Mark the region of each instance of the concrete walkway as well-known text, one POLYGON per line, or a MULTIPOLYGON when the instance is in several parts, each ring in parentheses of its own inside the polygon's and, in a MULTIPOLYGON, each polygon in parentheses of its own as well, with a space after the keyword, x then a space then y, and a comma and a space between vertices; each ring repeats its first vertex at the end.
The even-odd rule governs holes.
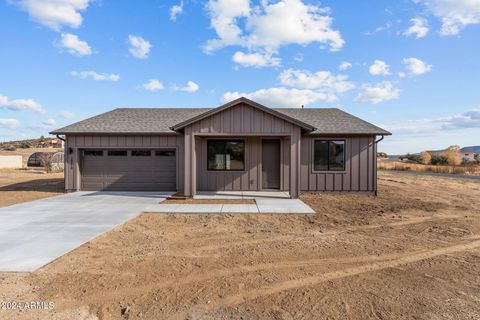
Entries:
POLYGON ((144 212, 169 213, 260 213, 264 214, 269 213, 292 214, 311 214, 316 212, 302 201, 298 199, 290 199, 289 193, 283 192, 231 192, 202 192, 195 196, 195 199, 227 200, 232 199, 254 199, 256 204, 170 204, 162 203, 149 206, 145 208, 144 212))
POLYGON ((146 206, 159 203, 173 193, 143 192, 77 192, 0 208, 0 271, 32 271, 46 264, 124 222, 140 214, 146 206))

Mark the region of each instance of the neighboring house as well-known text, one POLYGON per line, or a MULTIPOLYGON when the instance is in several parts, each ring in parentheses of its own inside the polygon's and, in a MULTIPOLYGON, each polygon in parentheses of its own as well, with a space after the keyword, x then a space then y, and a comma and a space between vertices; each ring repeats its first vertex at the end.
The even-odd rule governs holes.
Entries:
POLYGON ((461 152, 462 160, 464 162, 475 162, 476 153, 475 152, 470 150, 466 150, 461 152))
POLYGON ((156 108, 119 108, 51 132, 65 135, 66 145, 65 187, 67 191, 90 190, 121 190, 125 191, 148 190, 167 190, 183 192, 187 196, 193 196, 199 191, 242 190, 246 191, 275 190, 289 191, 292 198, 298 197, 301 191, 349 191, 375 193, 377 189, 376 154, 376 136, 391 135, 384 130, 338 109, 272 109, 245 98, 240 98, 214 109, 156 108))
POLYGON ((60 139, 47 139, 47 140, 40 142, 39 143, 39 147, 44 148, 63 148, 64 146, 64 141, 63 141, 60 139))

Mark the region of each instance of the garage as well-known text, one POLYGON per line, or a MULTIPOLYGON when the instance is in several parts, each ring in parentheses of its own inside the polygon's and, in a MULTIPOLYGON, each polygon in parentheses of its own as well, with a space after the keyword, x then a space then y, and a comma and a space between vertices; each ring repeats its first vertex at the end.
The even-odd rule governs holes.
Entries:
POLYGON ((81 151, 81 189, 87 191, 98 191, 102 190, 111 191, 176 191, 176 159, 175 150, 120 149, 85 149, 81 151))

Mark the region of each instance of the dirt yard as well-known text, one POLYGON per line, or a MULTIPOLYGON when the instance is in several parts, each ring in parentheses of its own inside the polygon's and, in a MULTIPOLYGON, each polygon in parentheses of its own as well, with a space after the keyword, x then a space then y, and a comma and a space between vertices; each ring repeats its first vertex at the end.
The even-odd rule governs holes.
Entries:
POLYGON ((9 273, 0 274, 0 301, 52 301, 55 305, 53 310, 0 311, 0 319, 295 319, 480 319, 480 183, 460 180, 381 173, 379 177, 379 196, 308 194, 301 198, 315 209, 316 215, 178 215, 144 214, 64 256, 31 274, 9 273))
POLYGON ((23 202, 40 199, 63 193, 64 187, 63 173, 54 173, 46 174, 40 171, 15 170, 1 169, 0 172, 0 207, 23 202))

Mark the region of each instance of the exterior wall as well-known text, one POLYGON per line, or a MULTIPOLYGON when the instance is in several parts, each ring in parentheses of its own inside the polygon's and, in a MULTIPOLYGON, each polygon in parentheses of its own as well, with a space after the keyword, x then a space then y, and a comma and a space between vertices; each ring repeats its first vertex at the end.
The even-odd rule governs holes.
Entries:
POLYGON ((22 168, 23 163, 22 160, 22 156, 20 155, 0 155, 0 168, 2 169, 6 168, 15 169, 22 168))
POLYGON ((376 154, 376 149, 375 136, 357 137, 316 137, 312 135, 302 137, 301 164, 301 191, 345 191, 368 192, 376 192, 377 187, 376 154), (313 166, 313 139, 345 139, 346 159, 345 171, 341 172, 315 172, 313 166))
POLYGON ((145 136, 137 135, 105 135, 101 136, 97 135, 69 135, 66 137, 65 158, 65 187, 66 191, 78 191, 80 188, 80 150, 86 148, 100 148, 104 149, 113 148, 123 148, 127 149, 136 148, 176 148, 177 176, 177 191, 183 191, 184 175, 183 177, 184 151, 183 145, 184 139, 182 135, 170 134, 168 135, 145 136), (72 153, 68 152, 71 147, 72 153))
POLYGON ((300 127, 289 122, 246 104, 242 103, 191 124, 184 129, 185 137, 185 195, 190 196, 195 195, 196 190, 261 190, 261 138, 272 138, 277 137, 282 139, 281 162, 281 190, 289 190, 292 196, 296 197, 299 193, 298 182, 299 168, 296 164, 300 158, 300 127), (224 171, 214 172, 206 170, 206 139, 211 138, 224 138, 226 137, 246 139, 246 170, 242 172, 228 172, 224 171), (290 167, 291 162, 296 167, 290 167), (293 186, 297 190, 292 190, 293 186))
MULTIPOLYGON (((231 137, 231 139, 240 139, 245 141, 245 171, 211 171, 207 170, 207 144, 208 138, 202 137, 198 140, 197 149, 197 189, 203 191, 216 191, 214 190, 228 191, 232 190, 237 191, 258 191, 262 189, 262 173, 261 169, 262 163, 262 137, 243 137, 231 137)), ((281 144, 280 170, 281 190, 286 192, 289 188, 289 164, 290 160, 289 155, 290 139, 283 137, 279 137, 281 144)), ((213 137, 211 139, 219 139, 213 137)))

